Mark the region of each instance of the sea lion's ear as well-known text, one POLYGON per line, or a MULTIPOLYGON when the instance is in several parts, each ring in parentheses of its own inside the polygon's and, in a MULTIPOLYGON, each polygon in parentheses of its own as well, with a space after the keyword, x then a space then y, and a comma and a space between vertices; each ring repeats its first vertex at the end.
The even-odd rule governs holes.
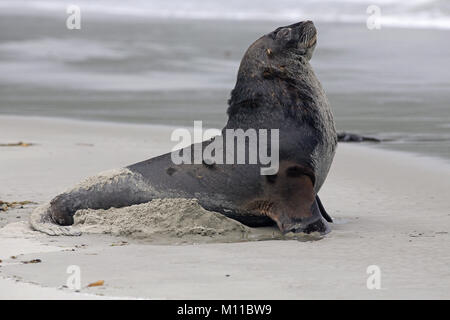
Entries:
POLYGON ((281 28, 276 34, 276 35, 275 39, 279 41, 285 42, 285 43, 290 41, 291 39, 292 41, 292 29, 290 28, 281 28))

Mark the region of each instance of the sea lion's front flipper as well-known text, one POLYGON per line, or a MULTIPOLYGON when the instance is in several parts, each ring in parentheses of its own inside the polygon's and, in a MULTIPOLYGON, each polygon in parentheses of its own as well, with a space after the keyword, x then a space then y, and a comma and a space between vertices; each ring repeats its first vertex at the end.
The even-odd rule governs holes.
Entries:
POLYGON ((270 176, 266 176, 266 183, 264 186, 264 194, 262 198, 252 200, 246 207, 248 211, 269 217, 274 220, 282 233, 293 232, 297 233, 301 232, 310 233, 318 231, 322 234, 328 233, 330 230, 327 223, 331 218, 326 213, 314 190, 314 175, 303 166, 288 164, 280 164, 280 169, 277 175, 270 176))
POLYGON ((332 223, 333 221, 333 220, 329 214, 326 211, 318 195, 316 197, 316 202, 317 200, 318 207, 323 218, 328 222, 332 223))
POLYGON ((282 232, 285 233, 291 232, 298 233, 304 233, 309 234, 314 232, 318 232, 323 235, 329 233, 330 229, 327 222, 322 215, 321 211, 320 211, 317 199, 316 199, 311 206, 310 211, 310 215, 306 217, 302 217, 295 215, 290 215, 283 212, 279 213, 275 213, 271 215, 272 219, 276 222, 282 232))

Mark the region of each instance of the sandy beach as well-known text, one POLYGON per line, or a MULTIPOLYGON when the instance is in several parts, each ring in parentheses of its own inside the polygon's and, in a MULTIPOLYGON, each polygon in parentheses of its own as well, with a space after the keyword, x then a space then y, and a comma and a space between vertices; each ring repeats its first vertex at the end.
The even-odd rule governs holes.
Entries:
POLYGON ((79 237, 50 237, 31 230, 27 219, 33 209, 84 178, 105 170, 121 167, 169 151, 171 127, 122 124, 28 117, 0 116, 0 143, 26 142, 34 144, 28 147, 0 147, 0 201, 31 201, 35 203, 0 212, 0 298, 81 299, 114 298, 185 299, 343 299, 347 298, 362 299, 450 299, 449 247, 450 233, 450 165, 444 161, 411 154, 383 150, 365 145, 340 144, 330 174, 319 195, 335 221, 330 234, 317 241, 280 240, 226 243, 174 245, 156 245, 145 241, 107 235, 85 234, 79 237), (65 287, 68 276, 67 268, 71 265, 80 266, 82 288, 77 293, 65 287), (381 269, 381 289, 369 290, 365 284, 369 275, 365 272, 371 264, 381 269), (86 285, 103 279, 104 285, 91 288, 86 285), (38 259, 40 263, 23 263, 38 259))

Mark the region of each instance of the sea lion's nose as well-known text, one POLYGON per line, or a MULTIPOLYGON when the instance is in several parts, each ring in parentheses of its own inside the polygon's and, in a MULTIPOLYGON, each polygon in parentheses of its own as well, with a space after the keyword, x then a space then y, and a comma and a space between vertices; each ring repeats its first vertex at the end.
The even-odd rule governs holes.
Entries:
POLYGON ((301 25, 302 28, 305 29, 312 29, 314 28, 315 30, 315 26, 313 22, 314 21, 308 20, 306 21, 304 21, 301 25))

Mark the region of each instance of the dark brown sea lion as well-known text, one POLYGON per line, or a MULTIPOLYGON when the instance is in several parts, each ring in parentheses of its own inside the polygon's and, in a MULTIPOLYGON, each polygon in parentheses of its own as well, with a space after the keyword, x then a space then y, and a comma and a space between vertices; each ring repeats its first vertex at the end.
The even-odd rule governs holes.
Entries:
MULTIPOLYGON (((80 209, 106 209, 112 207, 122 207, 147 202, 157 198, 196 198, 205 209, 216 211, 250 226, 262 226, 276 223, 282 232, 317 232, 326 233, 329 229, 326 220, 331 222, 317 195, 326 178, 335 153, 337 138, 332 114, 325 94, 309 63, 317 41, 316 29, 310 20, 279 28, 261 37, 250 46, 242 59, 235 88, 231 92, 228 111, 229 119, 222 132, 222 136, 144 161, 119 170, 100 175, 89 179, 73 189, 56 197, 47 205, 35 210, 30 222, 34 228, 49 234, 77 234, 67 226, 73 224, 73 214, 80 209), (279 137, 276 148, 272 145, 267 146, 270 152, 280 151, 278 170, 269 175, 261 175, 262 161, 251 164, 237 164, 239 143, 233 146, 232 164, 205 161, 195 164, 174 164, 173 159, 174 154, 182 155, 193 160, 196 150, 204 151, 213 144, 219 142, 226 149, 228 142, 220 139, 231 129, 278 130, 279 137)), ((246 159, 251 157, 250 138, 243 140, 246 159)), ((223 151, 224 159, 228 155, 223 151)))

